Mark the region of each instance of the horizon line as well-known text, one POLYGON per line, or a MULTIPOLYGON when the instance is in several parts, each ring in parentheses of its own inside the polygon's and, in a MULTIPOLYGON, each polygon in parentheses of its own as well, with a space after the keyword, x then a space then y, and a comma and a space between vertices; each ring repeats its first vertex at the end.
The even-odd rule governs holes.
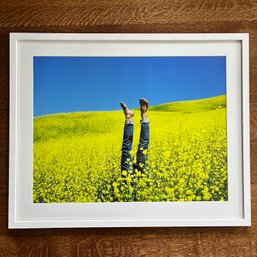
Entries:
MULTIPOLYGON (((113 112, 123 110, 121 109, 114 109, 112 110, 86 110, 78 111, 62 112, 46 114, 35 116, 32 117, 34 118, 38 118, 47 116, 56 115, 68 114, 75 113, 93 112, 113 112)), ((151 107, 158 106, 172 103, 185 102, 189 102, 209 99, 222 96, 226 96, 226 94, 220 94, 222 95, 218 95, 204 98, 195 99, 191 99, 176 101, 167 102, 153 105, 149 105, 149 110, 151 107)), ((137 110, 140 108, 129 108, 132 110, 137 110)))

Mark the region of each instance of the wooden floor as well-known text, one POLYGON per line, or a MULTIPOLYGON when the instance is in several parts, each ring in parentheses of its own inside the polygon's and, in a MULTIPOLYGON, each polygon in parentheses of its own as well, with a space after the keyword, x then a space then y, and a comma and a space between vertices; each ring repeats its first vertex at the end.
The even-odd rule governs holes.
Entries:
POLYGON ((0 7, 0 146, 0 257, 14 256, 27 257, 105 256, 201 256, 205 257, 210 256, 257 256, 257 2, 252 0, 247 1, 219 0, 107 0, 100 1, 96 0, 43 0, 39 1, 31 0, 1 0, 0 7), (131 32, 154 33, 161 32, 165 33, 206 32, 250 32, 250 81, 251 133, 251 175, 252 197, 252 227, 248 228, 130 228, 108 229, 55 229, 33 230, 7 230, 8 201, 8 154, 9 68, 9 39, 9 32, 108 32, 120 33, 131 32))

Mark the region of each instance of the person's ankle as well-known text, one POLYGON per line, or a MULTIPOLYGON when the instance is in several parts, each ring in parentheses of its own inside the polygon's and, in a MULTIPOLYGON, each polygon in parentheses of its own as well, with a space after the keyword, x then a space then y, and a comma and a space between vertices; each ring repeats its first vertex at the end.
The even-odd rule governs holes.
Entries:
POLYGON ((128 118, 128 120, 126 117, 125 123, 128 124, 134 124, 134 122, 132 118, 128 118))
POLYGON ((141 113, 141 116, 142 120, 145 119, 147 119, 147 113, 141 113))

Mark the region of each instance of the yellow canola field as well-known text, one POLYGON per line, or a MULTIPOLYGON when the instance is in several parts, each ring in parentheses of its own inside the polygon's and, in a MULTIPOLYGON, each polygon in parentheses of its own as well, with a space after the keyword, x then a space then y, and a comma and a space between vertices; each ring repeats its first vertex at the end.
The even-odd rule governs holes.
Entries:
MULTIPOLYGON (((121 173, 120 166, 122 137, 123 133, 124 119, 122 111, 98 112, 88 112, 52 115, 34 118, 34 153, 33 176, 33 202, 38 203, 84 202, 110 202, 117 201, 122 202, 135 201, 228 201, 227 177, 226 110, 225 106, 218 106, 209 110, 190 112, 155 110, 149 111, 150 127, 150 143, 148 153, 148 172, 131 171, 121 173)), ((134 140, 132 154, 136 156, 137 147, 140 131, 140 111, 135 110, 134 140)))

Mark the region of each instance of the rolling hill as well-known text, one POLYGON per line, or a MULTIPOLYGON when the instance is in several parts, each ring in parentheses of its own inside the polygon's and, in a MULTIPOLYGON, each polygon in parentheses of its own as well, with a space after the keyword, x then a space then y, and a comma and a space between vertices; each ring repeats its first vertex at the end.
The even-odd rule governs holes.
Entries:
MULTIPOLYGON (((226 106, 225 95, 206 99, 167 103, 150 107, 149 115, 150 123, 150 144, 147 153, 149 158, 148 165, 149 173, 143 174, 133 171, 122 173, 120 167, 121 149, 124 127, 124 116, 122 110, 108 111, 66 113, 43 116, 34 118, 33 153, 33 203, 101 202, 154 201, 226 201, 228 196, 227 179, 227 144, 226 121, 226 106)), ((136 155, 140 134, 140 111, 135 108, 133 144, 131 153, 136 159, 136 155)))
POLYGON ((226 107, 226 95, 223 95, 219 96, 197 100, 185 101, 173 102, 152 106, 150 108, 151 111, 159 111, 180 112, 184 112, 189 113, 207 111, 213 110, 226 107))

